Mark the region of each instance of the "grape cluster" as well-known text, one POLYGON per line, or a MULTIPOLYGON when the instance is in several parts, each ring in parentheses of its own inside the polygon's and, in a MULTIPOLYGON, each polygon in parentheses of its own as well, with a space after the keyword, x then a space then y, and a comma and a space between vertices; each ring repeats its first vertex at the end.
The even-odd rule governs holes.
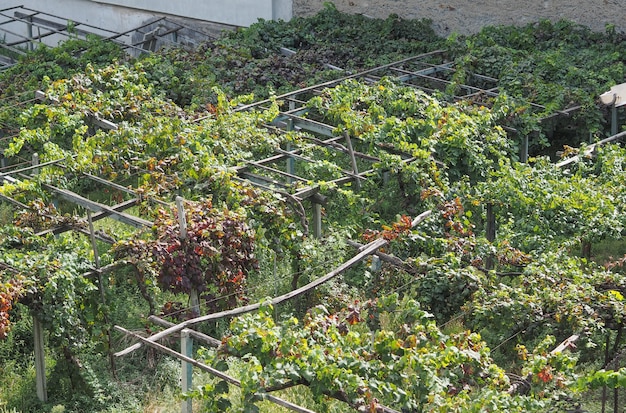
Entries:
POLYGON ((189 203, 185 204, 187 219, 187 237, 182 239, 178 221, 173 218, 176 211, 162 213, 155 223, 159 236, 153 247, 153 252, 160 265, 158 276, 158 281, 161 287, 176 293, 189 293, 193 290, 197 291, 203 298, 211 300, 211 307, 217 309, 235 306, 239 300, 245 300, 244 292, 247 273, 258 265, 254 255, 255 233, 247 224, 244 216, 228 209, 214 208, 209 200, 202 203, 189 203))

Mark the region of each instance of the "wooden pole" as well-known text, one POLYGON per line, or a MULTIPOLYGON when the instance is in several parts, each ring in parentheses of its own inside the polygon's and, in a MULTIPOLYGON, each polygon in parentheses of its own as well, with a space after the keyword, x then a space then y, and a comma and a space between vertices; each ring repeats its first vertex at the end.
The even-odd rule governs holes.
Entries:
MULTIPOLYGON (((495 214, 493 210, 493 203, 489 202, 486 207, 486 237, 489 242, 492 243, 495 241, 496 233, 496 223, 495 214)), ((490 253, 486 259, 485 268, 489 270, 493 269, 494 265, 494 259, 490 253)))
MULTIPOLYGON (((295 160, 293 156, 288 156, 286 160, 287 173, 290 175, 295 175, 295 160)), ((286 131, 294 131, 294 122, 291 118, 287 120, 287 124, 286 131)), ((286 152, 290 152, 293 150, 291 142, 287 142, 286 147, 286 152)), ((293 183, 293 178, 288 178, 288 183, 293 183)), ((290 108, 295 103, 291 101, 289 102, 290 108)))
POLYGON ((359 176, 358 178, 359 173, 355 155, 354 152, 351 139, 349 134, 347 131, 343 134, 346 140, 346 145, 348 149, 352 167, 352 171, 355 176, 354 183, 355 181, 355 187, 357 191, 361 189, 361 184, 359 176))
MULTIPOLYGON (((192 385, 193 365, 182 359, 181 364, 181 389, 183 393, 185 393, 192 389, 192 385)), ((189 358, 193 358, 193 339, 191 338, 189 329, 185 329, 181 331, 181 354, 182 354, 189 358)), ((192 404, 192 398, 187 398, 182 400, 181 411, 183 413, 193 413, 192 404)))
MULTIPOLYGON (((33 329, 34 345, 35 361, 36 383, 36 388, 37 396, 41 402, 47 402, 47 389, 46 378, 45 357, 44 336, 43 327, 40 320, 35 313, 33 316, 33 329)), ((35 166, 39 164, 39 157, 37 153, 32 154, 32 165, 35 166)), ((34 176, 39 173, 39 168, 34 168, 31 173, 34 176)))
POLYGON ((180 229, 180 234, 179 236, 181 240, 185 240, 187 237, 187 225, 183 201, 185 200, 180 196, 176 196, 176 204, 177 208, 179 225, 180 229))
MULTIPOLYGON (((100 262, 94 228, 91 211, 88 210, 87 213, 88 223, 91 243, 94 255, 94 260, 95 268, 98 269, 100 268, 100 262)), ((103 295, 104 293, 101 288, 101 292, 103 295)), ((104 294, 103 296, 103 305, 104 303, 104 294)))
POLYGON ((45 362, 44 335, 41 320, 33 313, 33 326, 34 346, 35 360, 36 382, 36 388, 37 396, 41 402, 47 402, 48 397, 47 396, 46 371, 45 362))
POLYGON ((322 205, 319 203, 315 203, 314 201, 313 206, 314 221, 313 230, 313 234, 315 238, 321 238, 322 234, 322 205))
MULTIPOLYGON (((184 207, 184 199, 180 196, 176 196, 176 202, 180 232, 179 238, 183 241, 187 239, 187 225, 184 207)), ((183 360, 181 363, 181 381, 182 391, 186 392, 190 390, 192 385, 192 365, 183 360)), ((192 359, 193 342, 190 336, 189 330, 186 329, 181 332, 181 353, 192 359)), ((193 313, 195 317, 200 315, 198 291, 192 287, 190 294, 190 302, 193 313)), ((192 413, 192 399, 187 399, 182 401, 181 408, 182 413, 192 413)))
MULTIPOLYGON (((188 235, 187 230, 187 225, 185 212, 184 207, 184 199, 180 196, 176 196, 176 202, 178 217, 180 232, 179 238, 182 241, 186 240, 188 235)), ((195 317, 200 316, 200 310, 199 297, 197 289, 192 287, 190 291, 190 305, 192 313, 195 317)))

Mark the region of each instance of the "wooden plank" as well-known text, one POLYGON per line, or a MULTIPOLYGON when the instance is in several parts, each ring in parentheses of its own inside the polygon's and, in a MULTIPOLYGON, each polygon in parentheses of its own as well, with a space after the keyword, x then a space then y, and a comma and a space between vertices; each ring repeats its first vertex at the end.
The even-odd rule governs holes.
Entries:
POLYGON ((307 182, 310 181, 299 176, 291 174, 287 172, 282 171, 275 168, 269 167, 261 163, 253 161, 248 161, 248 164, 252 165, 256 167, 270 171, 278 174, 284 176, 291 178, 291 179, 303 182, 307 182))
POLYGON ((91 122, 95 125, 103 129, 108 130, 116 130, 118 129, 118 125, 112 122, 92 115, 91 117, 90 115, 91 122))
MULTIPOLYGON (((334 278, 338 275, 357 264, 375 251, 389 242, 380 238, 364 246, 364 249, 355 256, 334 270, 302 287, 280 296, 273 298, 269 303, 275 305, 294 298, 334 278)), ((148 338, 151 342, 156 341, 197 323, 229 317, 242 314, 260 309, 262 303, 256 303, 237 308, 203 316, 188 320, 155 334, 148 338)), ((118 357, 128 354, 141 347, 141 343, 137 343, 115 354, 118 357)))
POLYGON ((243 178, 254 184, 265 185, 266 189, 272 191, 273 189, 264 184, 274 185, 276 187, 285 189, 288 187, 288 183, 280 182, 276 180, 262 175, 256 174, 249 172, 243 171, 238 174, 243 178))
MULTIPOLYGON (((352 173, 358 177, 359 173, 357 163, 350 136, 347 130, 344 134, 346 140, 346 144, 349 152, 348 152, 350 157, 352 169, 352 173)), ((361 183, 359 179, 354 179, 354 182, 358 191, 361 187, 361 183)))
MULTIPOLYGON (((221 343, 221 341, 215 338, 200 332, 190 329, 189 328, 189 333, 194 339, 202 342, 212 347, 218 347, 221 343)), ((168 328, 174 326, 175 324, 151 314, 148 318, 149 321, 162 327, 168 328)))
POLYGON ((303 200, 308 198, 319 192, 319 185, 314 185, 299 190, 294 194, 293 195, 298 199, 303 200))
POLYGON ((600 146, 614 141, 622 138, 626 136, 626 131, 624 131, 599 141, 586 147, 586 149, 582 155, 577 155, 557 163, 556 164, 557 167, 561 167, 579 161, 581 158, 581 156, 587 156, 594 152, 596 146, 600 146))
POLYGON ((600 95, 599 97, 601 101, 604 105, 610 105, 616 107, 626 105, 626 82, 621 84, 615 85, 608 91, 600 95))

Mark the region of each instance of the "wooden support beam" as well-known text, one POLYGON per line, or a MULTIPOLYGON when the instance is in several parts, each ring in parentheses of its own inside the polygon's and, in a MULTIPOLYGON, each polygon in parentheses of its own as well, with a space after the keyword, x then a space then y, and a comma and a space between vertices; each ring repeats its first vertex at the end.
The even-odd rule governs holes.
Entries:
MULTIPOLYGON (((353 148, 351 139, 349 133, 346 131, 344 134, 346 141, 346 145, 348 149, 351 162, 352 169, 352 173, 357 176, 359 175, 358 166, 356 161, 355 154, 353 148)), ((353 179, 357 190, 360 190, 361 185, 360 179, 353 179)))
MULTIPOLYGON (((388 241, 383 239, 377 239, 363 246, 359 249, 359 253, 349 260, 324 276, 304 286, 290 292, 274 298, 269 301, 273 306, 296 297, 332 279, 360 262, 366 257, 374 253, 380 248, 388 244, 388 241)), ((261 303, 257 303, 230 310, 220 312, 199 317, 195 319, 188 320, 169 328, 146 339, 151 342, 154 342, 170 335, 197 323, 235 316, 260 309, 261 303)), ((417 216, 412 222, 412 227, 416 226, 432 214, 432 210, 428 210, 417 216)), ((117 356, 122 356, 128 354, 141 347, 141 343, 137 343, 115 354, 117 356)))
MULTIPOLYGON (((215 338, 191 329, 188 329, 190 336, 194 339, 212 347, 217 348, 221 343, 221 341, 215 338)), ((168 328, 174 326, 175 324, 151 314, 148 318, 149 321, 162 327, 168 328)))
MULTIPOLYGON (((73 228, 66 225, 62 225, 36 233, 37 236, 44 236, 47 234, 51 234, 58 235, 73 230, 84 234, 89 235, 89 231, 78 228, 73 228)), ((115 205, 110 208, 116 211, 122 211, 136 205, 139 201, 136 199, 132 199, 115 205)), ((92 221, 94 222, 105 218, 111 215, 108 211, 102 211, 92 215, 92 221)), ((94 234, 97 239, 111 244, 116 241, 105 236, 101 233, 95 232, 94 234)), ((28 208, 27 206, 22 204, 24 208, 28 208)))
MULTIPOLYGON (((486 239, 491 243, 495 242, 496 234, 496 217, 493 208, 493 203, 488 202, 486 206, 486 239)), ((485 259, 485 268, 488 270, 492 270, 494 266, 494 258, 490 253, 485 259)))
MULTIPOLYGON (((357 264, 375 251, 388 243, 388 241, 382 239, 378 239, 366 245, 359 253, 334 270, 302 287, 280 296, 274 298, 269 301, 272 305, 280 304, 285 301, 290 300, 330 280, 357 264)), ((206 315, 193 319, 188 320, 153 335, 146 340, 153 342, 159 340, 190 326, 199 323, 234 316, 254 311, 260 308, 263 303, 256 303, 234 309, 206 315)), ((142 343, 137 343, 121 351, 114 354, 118 357, 128 354, 142 346, 142 343)))
POLYGON ((248 161, 246 166, 237 168, 240 170, 248 170, 249 166, 253 166, 262 169, 287 177, 293 181, 308 182, 308 180, 291 173, 282 171, 278 169, 267 166, 260 162, 248 161))
POLYGON ((288 184, 276 180, 265 176, 245 171, 239 172, 239 175, 243 178, 256 185, 257 183, 261 187, 266 188, 271 191, 276 190, 266 185, 272 185, 277 188, 287 189, 288 184))

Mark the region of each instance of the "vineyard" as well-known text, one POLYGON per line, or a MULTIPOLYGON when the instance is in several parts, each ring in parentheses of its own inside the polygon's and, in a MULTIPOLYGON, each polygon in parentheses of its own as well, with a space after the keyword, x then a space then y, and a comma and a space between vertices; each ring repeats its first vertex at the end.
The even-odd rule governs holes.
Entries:
POLYGON ((232 412, 512 412, 619 411, 624 407, 626 286, 625 271, 626 178, 621 109, 601 103, 598 97, 626 79, 624 36, 609 25, 602 34, 567 21, 542 21, 521 27, 485 27, 478 35, 438 38, 428 20, 376 19, 340 13, 330 3, 317 15, 288 22, 262 21, 191 47, 173 45, 131 56, 122 44, 100 37, 71 35, 57 47, 40 46, 9 56, 17 62, 0 73, 0 412, 120 412, 179 411, 232 412))

